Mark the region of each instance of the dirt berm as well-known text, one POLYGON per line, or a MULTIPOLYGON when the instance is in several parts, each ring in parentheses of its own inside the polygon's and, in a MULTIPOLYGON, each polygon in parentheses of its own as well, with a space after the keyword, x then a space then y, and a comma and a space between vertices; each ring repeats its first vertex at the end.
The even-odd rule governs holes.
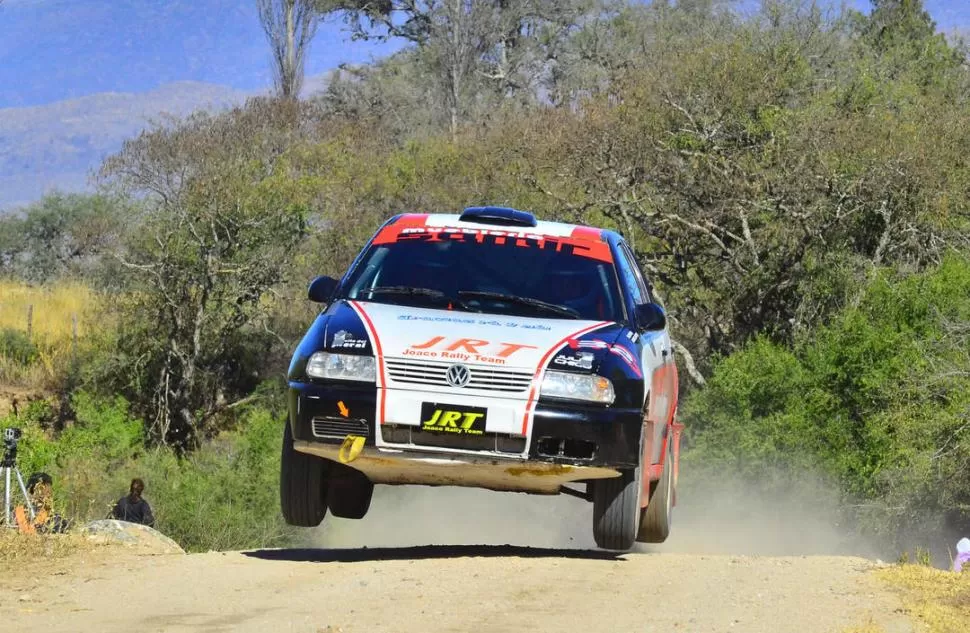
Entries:
POLYGON ((872 576, 877 561, 855 556, 765 556, 703 552, 697 529, 719 548, 745 549, 737 534, 743 526, 724 521, 721 527, 681 511, 681 536, 660 547, 619 556, 589 548, 582 536, 564 533, 588 519, 583 501, 560 498, 495 497, 480 491, 400 491, 375 494, 374 512, 361 522, 334 521, 313 535, 318 548, 195 554, 143 555, 128 547, 99 548, 72 556, 0 569, 0 631, 283 632, 430 632, 434 631, 583 632, 659 632, 839 633, 872 621, 888 633, 909 633, 914 630, 897 611, 899 604, 872 576), (511 542, 538 544, 559 541, 558 547, 527 547, 519 545, 421 545, 405 544, 449 541, 482 542, 518 534, 511 542), (359 541, 379 543, 379 534, 398 534, 378 547, 361 547, 359 541))

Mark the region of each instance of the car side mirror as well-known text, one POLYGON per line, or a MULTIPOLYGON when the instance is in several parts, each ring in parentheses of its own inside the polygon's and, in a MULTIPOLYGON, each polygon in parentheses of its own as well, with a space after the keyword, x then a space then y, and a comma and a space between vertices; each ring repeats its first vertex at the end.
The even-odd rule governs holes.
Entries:
POLYGON ((666 326, 666 317, 664 309, 657 303, 638 304, 635 310, 635 314, 637 325, 642 331, 656 331, 663 330, 666 326))
POLYGON ((328 302, 334 291, 339 284, 338 280, 327 276, 319 276, 310 283, 308 290, 308 296, 309 300, 319 303, 324 303, 328 302))

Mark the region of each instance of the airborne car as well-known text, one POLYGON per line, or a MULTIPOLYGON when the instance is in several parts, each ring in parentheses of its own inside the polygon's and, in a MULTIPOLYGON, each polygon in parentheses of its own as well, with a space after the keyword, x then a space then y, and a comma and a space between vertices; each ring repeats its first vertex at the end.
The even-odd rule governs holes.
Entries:
POLYGON ((658 543, 668 538, 677 480, 680 428, 676 421, 678 375, 665 317, 623 237, 613 231, 537 220, 532 213, 501 207, 471 207, 458 214, 400 214, 389 219, 367 243, 341 280, 320 276, 309 285, 309 299, 324 305, 295 352, 289 370, 289 418, 284 430, 281 470, 281 509, 290 526, 318 526, 327 514, 357 520, 367 514, 375 484, 449 485, 548 495, 571 493, 594 503, 593 538, 601 549, 630 550, 636 541, 658 543))

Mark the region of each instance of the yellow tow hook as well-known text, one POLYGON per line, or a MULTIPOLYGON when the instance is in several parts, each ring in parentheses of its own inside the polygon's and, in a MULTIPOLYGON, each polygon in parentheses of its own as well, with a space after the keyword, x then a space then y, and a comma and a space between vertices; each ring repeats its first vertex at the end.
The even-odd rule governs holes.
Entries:
POLYGON ((339 450, 338 457, 339 461, 345 464, 354 461, 359 455, 364 447, 365 437, 361 436, 349 435, 345 438, 339 450))

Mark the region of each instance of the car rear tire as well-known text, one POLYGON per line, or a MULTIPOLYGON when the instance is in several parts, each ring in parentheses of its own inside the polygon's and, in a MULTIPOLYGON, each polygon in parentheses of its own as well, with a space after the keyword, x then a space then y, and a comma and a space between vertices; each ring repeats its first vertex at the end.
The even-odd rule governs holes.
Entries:
POLYGON ((651 492, 647 507, 643 510, 636 541, 644 543, 663 543, 669 535, 672 517, 672 504, 674 492, 672 444, 668 437, 666 454, 663 473, 651 492))
POLYGON ((287 524, 300 527, 317 527, 323 520, 327 511, 327 493, 328 489, 329 461, 319 457, 299 452, 294 449, 292 431, 288 421, 284 430, 281 460, 280 483, 280 498, 282 515, 287 524))
POLYGON ((362 519, 368 512, 374 489, 374 485, 365 475, 354 469, 339 463, 334 463, 327 496, 329 508, 332 515, 340 518, 353 519, 362 519))

